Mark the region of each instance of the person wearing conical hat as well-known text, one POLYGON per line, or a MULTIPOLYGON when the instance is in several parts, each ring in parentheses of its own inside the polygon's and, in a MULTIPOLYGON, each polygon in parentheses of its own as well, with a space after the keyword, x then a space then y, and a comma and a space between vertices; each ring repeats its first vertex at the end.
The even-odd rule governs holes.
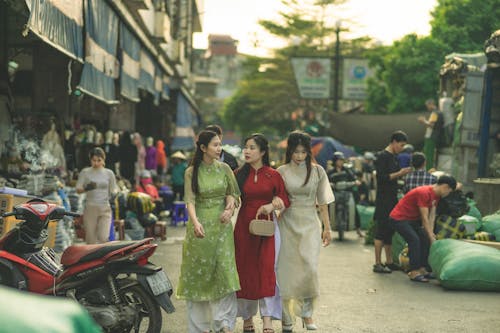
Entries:
POLYGON ((174 195, 175 200, 183 201, 184 195, 184 174, 187 167, 186 156, 181 151, 177 151, 170 156, 172 163, 171 174, 172 188, 174 195))

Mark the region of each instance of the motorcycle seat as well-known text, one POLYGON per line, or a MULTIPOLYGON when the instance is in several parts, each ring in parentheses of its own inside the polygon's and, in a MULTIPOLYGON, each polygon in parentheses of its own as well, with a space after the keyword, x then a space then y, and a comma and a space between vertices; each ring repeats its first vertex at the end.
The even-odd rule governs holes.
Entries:
POLYGON ((61 264, 67 267, 76 264, 76 263, 87 262, 104 257, 106 255, 117 250, 128 248, 134 248, 151 241, 151 237, 140 241, 114 241, 102 244, 82 245, 75 245, 71 246, 66 249, 61 257, 61 264))

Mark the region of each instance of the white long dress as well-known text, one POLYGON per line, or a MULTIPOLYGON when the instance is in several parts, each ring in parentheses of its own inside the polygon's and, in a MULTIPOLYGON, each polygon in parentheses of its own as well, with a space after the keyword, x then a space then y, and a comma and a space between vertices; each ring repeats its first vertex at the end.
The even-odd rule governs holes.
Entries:
POLYGON ((318 165, 312 165, 310 178, 307 184, 303 185, 306 177, 307 170, 305 164, 298 165, 292 162, 277 168, 283 178, 290 202, 290 207, 284 211, 278 224, 280 229, 281 243, 277 266, 277 278, 281 296, 285 300, 295 300, 301 303, 305 300, 311 301, 319 295, 318 268, 319 252, 322 244, 321 233, 321 223, 317 213, 316 204, 321 205, 328 204, 334 201, 334 196, 324 169, 318 165))

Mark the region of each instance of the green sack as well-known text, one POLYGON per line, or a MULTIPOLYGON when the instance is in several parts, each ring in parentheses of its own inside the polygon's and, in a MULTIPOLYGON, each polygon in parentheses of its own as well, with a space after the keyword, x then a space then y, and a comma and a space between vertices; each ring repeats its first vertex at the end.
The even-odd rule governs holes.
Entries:
POLYGON ((392 238, 392 245, 391 250, 392 248, 392 254, 393 262, 397 264, 400 264, 399 260, 399 256, 401 252, 407 245, 406 240, 397 232, 395 232, 392 238))
POLYGON ((482 220, 482 216, 478 208, 477 207, 476 203, 474 200, 467 198, 467 202, 469 206, 469 210, 467 213, 467 215, 476 217, 480 222, 482 220))
POLYGON ((359 204, 355 206, 357 210, 360 218, 360 228, 363 230, 367 230, 370 222, 373 218, 375 207, 373 206, 359 205, 359 204))
POLYGON ((452 239, 442 239, 434 242, 430 249, 429 262, 440 283, 444 288, 460 290, 495 291, 500 291, 500 251, 494 248, 478 244, 474 244, 452 239))
POLYGON ((0 318, 1 327, 0 332, 44 333, 98 333, 102 332, 100 327, 96 324, 88 312, 79 304, 75 301, 68 298, 45 296, 24 292, 2 286, 0 289, 0 318))
POLYGON ((500 229, 499 229, 494 233, 495 239, 498 243, 499 241, 500 243, 500 229))
POLYGON ((496 213, 483 217, 482 222, 482 230, 487 232, 490 233, 495 233, 496 230, 500 229, 500 212, 496 212, 496 213))
POLYGON ((464 215, 459 218, 458 217, 458 222, 464 225, 465 229, 465 234, 466 236, 473 235, 480 229, 481 225, 477 218, 472 216, 466 215, 464 215))

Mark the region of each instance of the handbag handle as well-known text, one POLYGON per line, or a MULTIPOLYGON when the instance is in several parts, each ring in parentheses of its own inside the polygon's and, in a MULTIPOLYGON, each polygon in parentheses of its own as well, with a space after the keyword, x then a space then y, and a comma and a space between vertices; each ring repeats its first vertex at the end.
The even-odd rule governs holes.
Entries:
MULTIPOLYGON (((271 221, 272 219, 271 218, 271 214, 270 213, 268 214, 267 215, 267 220, 271 221)), ((260 216, 256 213, 255 219, 258 219, 258 216, 260 216)), ((266 215, 267 214, 260 214, 262 215, 266 215)))

